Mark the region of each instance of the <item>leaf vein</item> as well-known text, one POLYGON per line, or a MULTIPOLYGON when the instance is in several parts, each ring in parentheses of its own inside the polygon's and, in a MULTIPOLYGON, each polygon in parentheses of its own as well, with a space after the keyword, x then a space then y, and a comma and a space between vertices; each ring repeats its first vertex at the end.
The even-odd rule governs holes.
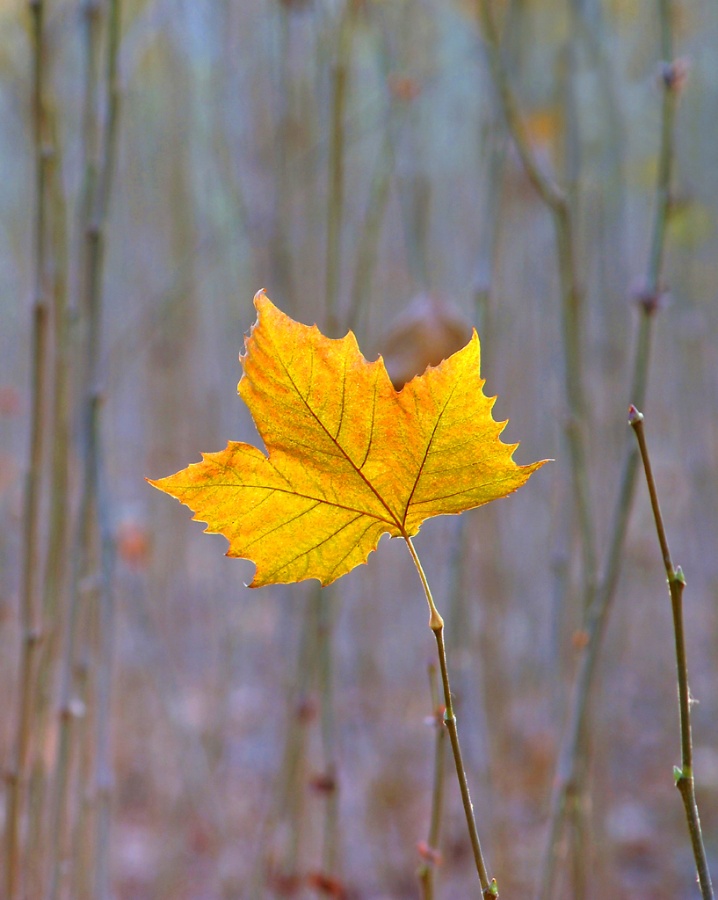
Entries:
POLYGON ((393 511, 376 489, 361 471, 361 469, 356 466, 347 452, 336 440, 331 434, 328 429, 298 389, 291 372, 280 355, 279 359, 284 369, 289 380, 292 384, 295 390, 304 403, 307 409, 327 435, 335 444, 354 469, 357 474, 376 497, 392 518, 392 524, 401 527, 401 523, 393 511))
POLYGON ((270 573, 272 577, 278 573, 289 567, 298 560, 316 551, 322 546, 335 538, 344 530, 358 520, 362 516, 358 515, 343 525, 338 529, 312 546, 307 549, 302 551, 289 560, 284 563, 270 573))
MULTIPOLYGON (((320 505, 320 501, 316 501, 313 505, 302 511, 293 517, 282 521, 267 531, 260 534, 251 541, 243 545, 243 550, 247 549, 259 541, 264 539, 275 532, 294 523, 315 509, 320 505)), ((257 508, 255 507, 252 512, 257 508)))
POLYGON ((405 529, 406 521, 409 509, 419 482, 423 473, 427 458, 430 452, 431 446, 443 416, 452 398, 457 386, 455 382, 442 408, 437 417, 426 447, 423 457, 418 469, 415 480, 408 498, 406 504, 402 521, 402 529, 405 529))
MULTIPOLYGON (((285 493, 298 498, 312 500, 335 508, 357 513, 358 515, 367 517, 394 527, 399 527, 397 522, 394 518, 390 519, 382 517, 372 512, 351 507, 323 497, 319 497, 299 492, 293 488, 286 489, 272 485, 242 484, 235 482, 226 483, 216 482, 211 485, 211 489, 220 488, 226 488, 252 490, 265 490, 273 492, 285 493)), ((183 488, 183 492, 207 490, 207 485, 188 485, 183 488)))

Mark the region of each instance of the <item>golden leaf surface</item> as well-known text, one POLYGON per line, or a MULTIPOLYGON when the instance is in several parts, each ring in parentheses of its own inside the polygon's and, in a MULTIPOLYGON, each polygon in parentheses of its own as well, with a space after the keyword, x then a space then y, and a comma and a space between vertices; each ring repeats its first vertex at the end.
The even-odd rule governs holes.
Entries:
POLYGON ((484 396, 479 371, 480 347, 476 331, 464 348, 396 391, 391 383, 382 359, 367 363, 352 332, 337 340, 326 338, 317 327, 299 324, 278 310, 262 291, 253 300, 259 317, 246 341, 238 392, 248 406, 269 455, 247 443, 229 442, 224 451, 203 454, 203 460, 173 475, 149 483, 186 504, 211 533, 221 533, 230 541, 228 556, 250 559, 257 567, 251 587, 316 578, 325 586, 367 560, 383 533, 408 538, 416 534, 424 520, 436 515, 455 514, 505 496, 520 487, 543 462, 520 467, 511 459, 517 445, 507 445, 498 438, 506 423, 497 423, 490 414, 495 399, 484 396))

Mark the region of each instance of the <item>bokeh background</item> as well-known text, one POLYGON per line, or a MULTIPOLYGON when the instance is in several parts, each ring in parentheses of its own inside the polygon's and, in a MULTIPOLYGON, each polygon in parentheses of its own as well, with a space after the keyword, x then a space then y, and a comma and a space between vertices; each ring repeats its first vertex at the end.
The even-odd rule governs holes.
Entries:
MULTIPOLYGON (((34 663, 31 737, 19 790, 23 898, 42 898, 55 870, 58 897, 136 900, 344 896, 364 900, 418 898, 417 867, 429 824, 435 733, 428 669, 436 651, 419 582, 403 545, 384 539, 367 563, 322 593, 310 583, 248 591, 252 563, 226 559, 224 538, 204 535, 189 513, 143 480, 172 473, 229 440, 259 440, 236 391, 243 337, 254 321, 253 294, 261 287, 287 313, 336 337, 352 326, 368 359, 381 352, 399 382, 454 351, 475 325, 482 339, 482 371, 520 463, 553 458, 520 492, 487 508, 426 523, 415 541, 445 620, 460 733, 482 841, 503 898, 529 898, 538 886, 556 759, 582 649, 585 575, 571 479, 562 310, 552 216, 525 176, 493 83, 476 3, 462 0, 123 0, 117 54, 117 125, 100 264, 100 330, 88 339, 86 190, 98 132, 114 107, 106 89, 111 4, 60 0, 44 4, 42 152, 49 161, 45 269, 50 328, 46 352, 35 573, 42 639, 34 663), (87 472, 85 404, 91 348, 100 378, 101 510, 83 519, 81 500, 87 472), (53 390, 60 377, 69 385, 64 400, 53 390), (50 549, 67 538, 59 563, 50 549)), ((586 393, 587 480, 600 569, 608 546, 623 457, 632 436, 626 422, 633 351, 654 219, 663 91, 661 25, 670 18, 675 56, 686 60, 689 76, 679 84, 664 267, 644 413, 671 549, 687 575, 686 615, 699 804, 710 862, 718 874, 718 56, 718 7, 707 0, 660 5, 652 0, 502 0, 493 6, 506 63, 538 167, 569 189, 583 311, 579 366, 586 393)), ((637 484, 620 577, 598 665, 581 829, 562 839, 555 898, 576 898, 583 868, 587 898, 697 898, 687 827, 671 773, 680 756, 670 604, 645 485, 637 484)), ((31 447, 33 296, 38 260, 31 16, 26 2, 1 0, 0 25, 0 670, 3 686, 0 749, 8 773, 17 762, 27 545, 25 487, 31 447)), ((478 896, 456 782, 447 769, 437 898, 478 896)), ((4 831, 9 832, 11 779, 1 788, 4 831)))

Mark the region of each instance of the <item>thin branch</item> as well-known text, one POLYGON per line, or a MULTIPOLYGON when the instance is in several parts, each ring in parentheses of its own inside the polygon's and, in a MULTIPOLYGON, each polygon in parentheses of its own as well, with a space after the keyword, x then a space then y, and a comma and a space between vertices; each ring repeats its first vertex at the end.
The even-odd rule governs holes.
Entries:
POLYGON ((702 835, 694 782, 692 739, 690 714, 691 702, 688 680, 687 663, 683 618, 683 597, 686 581, 681 568, 673 566, 644 433, 643 416, 632 404, 629 410, 629 422, 636 436, 644 469, 662 557, 669 587, 674 628, 678 689, 681 744, 681 768, 674 768, 675 782, 683 800, 701 893, 703 900, 713 900, 714 895, 702 835))
MULTIPOLYGON (((249 881, 249 897, 258 898, 264 895, 267 872, 289 878, 297 877, 302 848, 301 841, 308 830, 303 827, 305 814, 308 725, 313 716, 312 685, 316 673, 314 664, 317 657, 317 602, 313 591, 301 615, 301 635, 298 655, 286 686, 288 722, 284 738, 281 763, 277 770, 282 777, 270 808, 258 832, 254 853, 254 863, 249 881), (282 860, 277 861, 270 858, 270 835, 278 833, 284 823, 290 835, 282 860)), ((296 622, 289 621, 289 633, 296 632, 296 622)))
MULTIPOLYGON (((599 586, 584 623, 587 641, 579 664, 567 726, 562 739, 550 807, 547 843, 542 866, 538 894, 539 900, 547 900, 551 897, 565 814, 571 798, 582 790, 582 746, 590 717, 591 699, 597 663, 616 591, 630 513, 633 505, 638 467, 638 453, 634 444, 628 443, 625 453, 610 533, 610 541, 599 586)), ((666 227, 669 210, 671 177, 674 155, 675 110, 681 84, 681 65, 676 62, 663 64, 662 76, 663 96, 656 203, 644 288, 638 297, 640 316, 633 355, 630 395, 642 406, 646 398, 655 314, 660 306, 666 227)), ((669 0, 658 0, 661 23, 661 52, 665 55, 672 53, 670 6, 669 0)))
POLYGON ((554 228, 561 294, 563 347, 564 351, 564 384, 568 417, 566 435, 571 463, 572 485, 580 531, 583 560, 584 609, 590 605, 596 585, 596 545, 588 476, 588 457, 585 432, 588 406, 583 385, 582 313, 583 298, 576 269, 575 231, 569 196, 556 180, 542 169, 535 154, 501 54, 499 34, 491 11, 490 0, 478 0, 478 7, 485 38, 489 63, 508 129, 515 145, 528 179, 551 214, 554 228))
POLYGON ((436 731, 434 747, 434 767, 430 821, 426 844, 420 846, 422 860, 417 873, 422 893, 422 900, 434 900, 435 874, 441 859, 439 848, 443 803, 445 764, 444 765, 446 728, 443 728, 445 707, 439 702, 436 665, 431 664, 429 668, 429 678, 432 706, 432 715, 436 731))
POLYGON ((71 500, 69 479, 71 404, 71 353, 68 308, 68 259, 67 214, 58 141, 57 117, 53 115, 52 104, 46 104, 48 146, 53 148, 47 178, 49 201, 51 208, 48 225, 51 257, 51 294, 54 349, 50 430, 51 440, 51 477, 49 507, 48 547, 43 576, 42 616, 43 620, 43 638, 35 685, 34 710, 37 738, 34 746, 30 790, 30 812, 28 826, 26 871, 32 880, 29 890, 35 896, 43 896, 47 846, 46 797, 48 785, 48 763, 45 752, 52 723, 52 703, 55 693, 54 675, 60 650, 61 624, 65 609, 68 575, 71 500))
MULTIPOLYGON (((112 791, 111 704, 114 650, 114 599, 112 583, 114 574, 115 552, 111 523, 109 494, 105 470, 101 426, 101 399, 93 405, 96 453, 92 465, 100 553, 99 566, 98 666, 96 687, 97 711, 95 726, 95 788, 97 800, 95 867, 93 882, 95 900, 107 900, 111 890, 109 866, 110 847, 111 795, 112 791)), ((102 233, 107 220, 117 147, 120 98, 118 67, 121 26, 121 0, 110 0, 108 13, 105 97, 106 109, 97 206, 95 212, 95 228, 102 233)), ((90 298, 89 309, 96 320, 98 353, 95 359, 95 371, 92 377, 98 399, 103 396, 100 388, 101 372, 102 273, 105 247, 99 246, 94 263, 98 270, 91 282, 95 287, 96 297, 90 298)))
MULTIPOLYGON (((69 839, 73 829, 68 817, 73 751, 77 722, 85 713, 84 703, 86 679, 75 677, 84 674, 84 667, 76 671, 83 624, 83 613, 86 606, 91 543, 93 532, 93 501, 91 489, 90 445, 94 437, 91 426, 92 417, 86 396, 83 400, 80 427, 81 449, 84 459, 77 525, 73 537, 72 565, 67 609, 62 642, 63 650, 57 675, 59 685, 58 734, 52 773, 52 794, 49 811, 50 833, 53 837, 49 862, 48 900, 55 900, 60 895, 63 865, 69 853, 69 839)), ((83 231, 81 301, 76 303, 77 314, 87 315, 88 296, 93 290, 89 283, 87 251, 89 224, 92 218, 97 188, 99 147, 99 128, 97 122, 99 83, 99 50, 101 38, 101 21, 100 8, 95 0, 86 0, 83 6, 84 57, 84 83, 82 148, 84 167, 82 194, 80 202, 80 220, 83 231)), ((91 330, 91 321, 88 316, 88 332, 83 349, 81 377, 83 384, 89 384, 94 367, 89 357, 97 350, 92 346, 97 337, 91 330)))
POLYGON ((449 734, 461 796, 475 864, 482 891, 482 896, 487 900, 498 897, 498 891, 496 879, 489 880, 486 866, 481 848, 458 737, 457 722, 453 707, 448 671, 447 658, 443 633, 444 623, 435 605, 431 591, 420 561, 410 537, 405 534, 403 536, 421 581, 430 611, 430 620, 429 625, 436 639, 445 704, 444 721, 449 734))
MULTIPOLYGON (((102 40, 102 10, 96 0, 86 0, 84 10, 86 45, 84 132, 85 179, 82 209, 84 243, 81 256, 84 266, 80 311, 86 319, 85 366, 86 390, 82 406, 81 443, 84 460, 81 489, 80 516, 77 530, 65 645, 60 675, 60 732, 55 765, 55 790, 51 815, 53 834, 69 833, 67 818, 75 728, 78 716, 84 712, 84 698, 89 688, 87 677, 75 687, 75 670, 79 648, 90 641, 86 616, 87 586, 96 587, 99 610, 96 695, 98 703, 94 734, 87 734, 87 739, 94 742, 94 796, 97 802, 95 865, 93 895, 101 900, 109 894, 108 868, 111 772, 109 758, 113 604, 111 590, 114 550, 107 505, 108 501, 102 452, 101 415, 103 396, 101 381, 102 349, 102 284, 105 230, 116 149, 119 100, 117 63, 119 50, 121 9, 119 0, 110 0, 106 22, 106 66, 104 83, 99 75, 99 50, 102 40), (99 125, 100 87, 104 85, 104 121, 99 125)), ((57 839, 54 847, 48 896, 53 900, 61 889, 60 876, 65 846, 57 839)))
MULTIPOLYGON (((380 234, 389 198, 392 178, 395 168, 398 137, 406 115, 406 105, 399 105, 387 89, 387 107, 382 119, 383 137, 374 168, 369 189, 369 197, 358 240, 353 273, 349 307, 346 318, 346 326, 355 332, 362 316, 364 324, 367 320, 367 306, 371 299, 371 285, 376 263, 380 234)), ((377 24, 378 38, 378 65, 385 88, 389 88, 391 72, 391 59, 380 20, 377 24)))
POLYGON ((340 841, 339 826, 339 792, 333 686, 334 682, 333 661, 333 611, 339 597, 332 597, 331 589, 317 588, 317 648, 319 656, 317 661, 320 708, 321 738, 323 758, 323 781, 325 802, 322 853, 322 873, 330 878, 336 877, 339 858, 340 841))
POLYGON ((346 0, 337 29, 336 55, 332 70, 332 91, 328 171, 329 175, 327 217, 325 280, 325 308, 328 332, 335 337, 340 327, 339 302, 339 289, 341 273, 343 220, 344 216, 345 116, 351 62, 352 42, 356 11, 355 4, 346 0))
POLYGON ((31 421, 29 463, 26 479, 23 518, 23 537, 24 555, 20 596, 20 621, 22 638, 18 678, 19 692, 13 761, 7 779, 5 886, 8 900, 20 897, 22 860, 21 830, 31 745, 35 721, 33 716, 35 672, 42 626, 38 575, 41 571, 40 505, 42 490, 42 472, 48 415, 46 385, 50 354, 46 230, 48 156, 45 145, 45 83, 47 63, 44 36, 44 5, 42 0, 30 0, 29 9, 32 25, 33 67, 32 109, 35 173, 34 242, 35 270, 31 348, 31 421))
POLYGON ((503 112, 508 129, 514 141, 526 175, 539 196, 548 207, 555 211, 562 209, 568 203, 565 192, 554 179, 541 168, 531 146, 531 142, 516 97, 509 80, 500 50, 500 38, 490 6, 489 0, 479 0, 479 12, 486 42, 489 61, 495 86, 499 94, 503 112))

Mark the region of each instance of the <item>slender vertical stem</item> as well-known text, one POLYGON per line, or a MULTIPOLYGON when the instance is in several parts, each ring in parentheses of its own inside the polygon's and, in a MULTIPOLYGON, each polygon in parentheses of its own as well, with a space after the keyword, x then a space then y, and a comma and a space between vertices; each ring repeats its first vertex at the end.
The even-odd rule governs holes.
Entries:
POLYGON ((582 316, 583 298, 576 268, 575 232, 570 199, 565 190, 540 166, 535 154, 501 55, 499 35, 488 0, 477 0, 486 43, 489 62, 507 126, 529 181, 551 214, 553 222, 560 284, 564 357, 564 385, 567 407, 567 422, 566 435, 571 465, 572 490, 580 532, 583 561, 583 590, 584 610, 590 606, 596 586, 596 546, 588 474, 588 461, 586 428, 588 407, 583 384, 582 316))
MULTIPOLYGON (((92 876, 94 896, 101 900, 110 892, 107 862, 110 813, 110 688, 112 676, 112 627, 114 615, 111 582, 114 557, 102 452, 101 415, 103 396, 101 380, 102 348, 102 285, 105 228, 115 157, 119 101, 117 64, 120 34, 120 0, 109 0, 106 22, 106 66, 104 83, 99 75, 99 50, 102 40, 102 9, 96 0, 86 0, 84 10, 86 45, 84 132, 85 180, 82 207, 83 244, 82 251, 83 272, 81 302, 77 306, 86 320, 85 367, 86 390, 82 405, 81 438, 83 461, 80 507, 64 651, 60 674, 60 731, 55 764, 55 780, 51 816, 53 834, 67 834, 71 768, 77 719, 84 711, 84 696, 89 690, 89 672, 82 679, 82 690, 75 690, 79 649, 89 643, 86 581, 97 567, 95 583, 98 609, 96 695, 98 706, 93 732, 85 736, 93 745, 93 804, 82 808, 83 816, 96 811, 95 871, 92 876), (104 121, 100 124, 98 112, 101 85, 104 89, 104 121)), ((54 842, 48 896, 55 899, 61 889, 60 881, 65 845, 59 839, 54 842)))
MULTIPOLYGON (((488 145, 488 158, 486 163, 485 192, 484 204, 478 222, 480 229, 480 240, 474 282, 474 309, 478 328, 484 347, 491 347, 491 340, 486 337, 493 329, 493 312, 492 295, 501 222, 503 182, 506 137, 498 123, 496 114, 492 114, 486 128, 486 141, 488 145)), ((491 368, 486 362, 486 350, 484 350, 483 364, 487 371, 491 368)))
POLYGON ((452 702, 444 637, 444 622, 437 609, 421 563, 410 537, 405 534, 403 536, 421 581, 430 611, 429 625, 436 639, 445 706, 444 721, 448 731, 468 829, 475 864, 483 896, 487 900, 498 897, 498 889, 495 879, 489 879, 481 847, 458 737, 457 721, 452 702))
POLYGON ((48 783, 47 761, 45 751, 52 722, 51 704, 54 697, 54 674, 60 649, 61 624, 66 595, 71 508, 69 474, 71 406, 70 386, 71 362, 69 317, 67 307, 68 267, 67 215, 58 142, 57 117, 52 115, 52 107, 49 102, 45 111, 48 121, 48 145, 52 147, 52 161, 47 174, 48 201, 51 207, 48 224, 51 261, 51 294, 54 355, 51 378, 52 388, 50 432, 52 444, 47 558, 44 565, 42 603, 43 637, 36 678, 33 715, 36 723, 37 739, 33 748, 26 870, 31 881, 27 889, 34 896, 42 896, 47 847, 46 798, 48 783))
MULTIPOLYGON (((550 900, 565 814, 569 800, 579 790, 583 770, 581 749, 590 716, 591 700, 597 662, 616 591, 629 519, 634 499, 639 455, 634 443, 626 447, 610 532, 610 541, 597 591, 587 612, 584 624, 587 642, 580 661, 567 725, 562 740, 550 808, 548 836, 539 882, 538 897, 542 900, 550 900)), ((637 406, 642 406, 646 398, 655 314, 660 307, 661 287, 674 152, 675 112, 680 88, 680 64, 672 62, 672 25, 670 0, 657 0, 661 32, 661 53, 663 57, 661 131, 655 207, 644 288, 638 296, 640 316, 633 354, 630 396, 637 406)))
MULTIPOLYGON (((389 95, 383 126, 383 137, 372 175, 367 206, 357 244, 349 307, 345 325, 355 331, 362 315, 366 316, 366 307, 371 298, 371 284, 376 262, 379 239, 389 197, 392 177, 395 167, 398 136, 406 118, 406 107, 400 107, 389 95)), ((388 85, 391 72, 391 60, 388 50, 384 45, 385 35, 379 35, 378 63, 384 83, 388 85)))
POLYGON ((351 57, 352 35, 355 11, 351 0, 347 0, 337 27, 336 57, 333 63, 332 76, 332 93, 329 144, 329 181, 328 192, 325 278, 326 328, 334 337, 339 328, 339 287, 341 270, 342 230, 344 211, 345 115, 351 57))
MULTIPOLYGON (((290 98, 291 75, 290 62, 290 13, 285 4, 277 3, 276 8, 278 19, 278 98, 279 106, 274 154, 274 166, 275 172, 271 235, 270 239, 272 270, 278 293, 283 296, 291 309, 296 302, 296 295, 292 254, 288 237, 291 214, 291 193, 290 164, 292 139, 291 135, 290 98)), ((237 185, 235 192, 240 208, 247 208, 237 185)))
POLYGON ((686 581, 681 568, 673 566, 644 433, 643 416, 632 404, 629 410, 629 423, 635 433, 644 469, 662 557, 670 593, 674 630, 678 688, 681 744, 681 768, 674 768, 675 782, 683 800, 701 893, 703 900, 713 900, 714 895, 703 841, 695 792, 690 712, 691 702, 688 680, 682 602, 686 581))
POLYGON ((436 868, 440 861, 439 845, 443 804, 444 780, 445 769, 444 760, 444 753, 446 730, 443 726, 444 705, 439 703, 436 665, 432 664, 429 668, 429 677, 433 716, 436 730, 434 749, 434 769, 430 821, 426 845, 419 847, 423 858, 417 873, 422 893, 422 900, 434 900, 435 874, 436 868))
POLYGON ((565 363, 565 385, 568 419, 566 431, 571 463, 572 484, 580 533, 583 562, 582 589, 584 611, 590 606, 596 586, 596 542, 588 473, 587 428, 587 404, 583 382, 583 352, 582 343, 583 323, 582 294, 577 277, 574 226, 568 199, 553 210, 562 299, 562 322, 565 363))
POLYGON ((318 593, 317 627, 318 631, 318 684, 321 701, 321 730, 324 776, 325 811, 322 856, 322 869, 324 874, 331 877, 336 874, 340 844, 339 827, 339 789, 336 744, 333 686, 334 679, 332 647, 333 643, 332 612, 337 599, 331 597, 331 589, 319 588, 318 593))
POLYGON ((22 862, 21 825, 34 723, 33 713, 35 672, 42 627, 38 575, 41 570, 40 505, 42 490, 42 468, 47 429, 47 400, 45 386, 49 360, 49 323, 48 306, 46 220, 47 199, 46 180, 48 161, 45 145, 45 109, 44 86, 46 74, 46 55, 44 39, 44 3, 40 0, 29 0, 29 10, 32 22, 33 68, 32 109, 35 173, 34 239, 35 272, 31 348, 31 421, 29 463, 26 479, 23 518, 23 539, 24 555, 20 596, 21 645, 18 683, 19 689, 13 761, 7 777, 5 886, 8 900, 15 900, 20 895, 22 862))
MULTIPOLYGON (((80 640, 85 593, 81 588, 81 582, 89 567, 88 551, 92 529, 92 500, 87 488, 89 448, 83 445, 82 450, 85 458, 77 525, 72 538, 72 564, 67 609, 63 625, 62 654, 57 675, 59 686, 58 737, 52 769, 52 794, 49 806, 50 833, 52 837, 47 892, 47 900, 54 900, 61 891, 60 881, 62 868, 69 851, 69 835, 72 830, 67 814, 71 784, 70 775, 73 748, 78 719, 84 715, 84 705, 75 690, 75 678, 84 670, 77 666, 77 650, 80 640)), ((97 79, 100 14, 96 4, 88 0, 83 7, 83 24, 85 53, 82 150, 84 159, 84 181, 82 190, 80 217, 85 242, 97 180, 97 79)), ((80 427, 82 440, 87 443, 88 412, 84 409, 80 427)), ((80 361, 82 383, 89 381, 91 368, 84 359, 80 361)), ((87 273, 82 272, 83 280, 87 280, 87 273)), ((85 339, 91 343, 94 334, 85 339)), ((76 303, 78 313, 82 304, 76 303)))
POLYGON ((82 400, 82 416, 80 424, 81 450, 84 458, 77 525, 73 537, 69 595, 62 642, 63 651, 57 675, 59 686, 58 737, 53 764, 51 801, 49 805, 50 832, 53 837, 49 862, 48 900, 54 900, 61 893, 61 874, 69 848, 69 837, 73 828, 68 816, 73 753, 78 720, 84 716, 84 691, 76 691, 76 680, 85 685, 84 666, 78 666, 78 649, 81 643, 87 597, 82 581, 89 574, 93 531, 94 502, 91 487, 91 476, 94 433, 89 399, 94 371, 92 355, 97 352, 96 343, 98 336, 87 313, 88 297, 94 292, 88 249, 97 190, 99 159, 99 129, 97 120, 99 77, 99 50, 101 39, 101 12, 98 0, 85 0, 83 5, 84 57, 84 84, 82 148, 84 168, 80 213, 83 240, 81 264, 81 302, 76 302, 76 311, 87 319, 87 330, 79 370, 82 383, 90 386, 82 400))
MULTIPOLYGON (((96 689, 97 711, 95 726, 95 789, 97 800, 95 866, 93 881, 95 900, 107 900, 111 890, 109 869, 112 778, 111 745, 111 701, 113 676, 115 604, 112 585, 115 557, 109 505, 110 501, 105 470, 100 417, 101 403, 93 403, 93 427, 96 433, 94 443, 96 452, 92 464, 99 544, 99 631, 97 652, 98 666, 96 689)), ((121 28, 121 0, 109 0, 105 86, 106 110, 103 132, 102 160, 94 227, 100 231, 105 230, 116 157, 120 99, 118 65, 121 28)), ((92 317, 96 320, 98 353, 94 360, 95 370, 92 376, 97 397, 101 398, 101 373, 102 271, 104 259, 104 246, 100 246, 92 262, 98 271, 92 280, 96 293, 89 303, 92 317)))
POLYGON ((671 198, 671 177, 674 157, 673 142, 675 113, 679 91, 681 86, 679 73, 673 58, 672 19, 672 0, 658 0, 658 15, 660 26, 660 45, 663 85, 661 119, 661 138, 656 179, 656 200, 657 206, 650 246, 649 273, 646 289, 654 295, 660 288, 660 277, 665 247, 665 235, 671 198))
MULTIPOLYGON (((597 554, 592 502, 589 483, 587 438, 588 408, 583 381, 583 297, 577 272, 575 224, 573 214, 577 185, 571 185, 571 195, 550 175, 543 170, 534 151, 501 54, 499 35, 493 16, 489 0, 478 0, 479 13, 486 41, 490 67, 508 129, 530 182, 550 213, 553 221, 561 298, 561 319, 564 357, 564 387, 567 411, 566 440, 569 452, 572 494, 578 523, 582 558, 582 603, 584 619, 593 606, 597 589, 597 554)), ((554 795, 549 831, 550 843, 543 867, 542 886, 553 877, 553 865, 570 794, 579 805, 583 779, 578 770, 584 771, 585 730, 581 727, 569 736, 571 751, 571 776, 554 795)), ((581 713, 574 718, 578 727, 584 720, 581 713)), ((578 816, 581 808, 574 806, 578 816)))
POLYGON ((376 264, 377 252, 382 224, 386 210, 394 165, 394 150, 391 125, 387 124, 369 190, 369 199, 358 242, 352 282, 350 305, 347 316, 347 326, 355 331, 361 315, 365 313, 365 307, 371 295, 372 278, 376 264))
POLYGON ((301 617, 301 637, 299 651, 288 684, 288 722, 280 767, 281 781, 269 813, 258 835, 249 892, 251 897, 262 897, 267 870, 272 868, 282 876, 296 877, 301 855, 300 840, 307 830, 302 827, 306 797, 307 737, 308 725, 314 714, 311 692, 314 673, 313 664, 317 655, 317 632, 315 595, 306 598, 306 605, 301 617), (287 822, 290 837, 288 847, 281 860, 269 862, 267 849, 270 834, 277 831, 279 823, 287 822))
MULTIPOLYGON (((575 244, 572 225, 578 221, 578 203, 582 161, 581 130, 578 110, 576 25, 575 2, 568 1, 569 33, 561 52, 561 71, 564 117, 563 163, 567 200, 565 207, 565 229, 569 244, 565 251, 559 253, 559 259, 574 270, 561 277, 564 285, 578 285, 578 279, 575 270, 575 244)), ((580 766, 577 779, 578 788, 569 809, 570 841, 570 865, 572 900, 585 900, 590 864, 589 820, 586 790, 590 737, 587 731, 582 734, 580 748, 580 766)), ((585 456, 585 443, 579 440, 571 452, 577 464, 579 497, 576 506, 579 519, 580 533, 589 539, 582 541, 583 559, 583 616, 592 602, 596 587, 597 573, 596 540, 588 484, 588 462, 585 456)), ((583 373, 581 360, 582 306, 581 299, 576 293, 567 312, 565 301, 561 324, 565 330, 564 345, 567 349, 567 370, 575 372, 581 377, 583 373)), ((579 411, 578 421, 572 416, 569 425, 569 439, 574 441, 573 430, 587 420, 586 408, 581 408, 584 396, 579 384, 577 393, 570 407, 579 411)), ((569 381, 569 392, 575 388, 569 381)))

